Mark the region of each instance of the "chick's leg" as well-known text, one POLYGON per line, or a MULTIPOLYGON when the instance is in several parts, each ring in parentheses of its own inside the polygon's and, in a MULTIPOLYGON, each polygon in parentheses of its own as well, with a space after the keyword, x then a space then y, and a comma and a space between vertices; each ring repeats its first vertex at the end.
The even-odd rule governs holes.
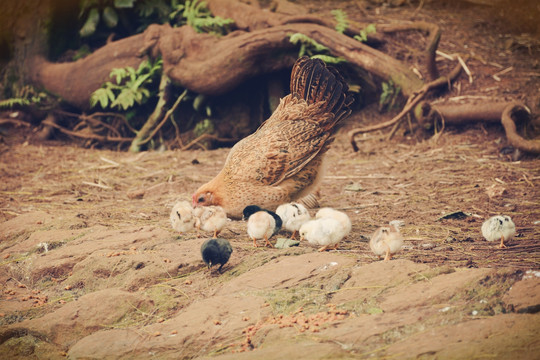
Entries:
POLYGON ((292 234, 290 239, 293 240, 295 240, 295 237, 297 232, 295 229, 292 234))
POLYGON ((501 248, 507 248, 505 244, 504 243, 504 236, 501 236, 501 241, 499 247, 499 248, 503 249, 501 248))
POLYGON ((253 246, 255 247, 259 247, 257 243, 255 238, 254 237, 252 238, 253 242, 253 246))
POLYGON ((390 252, 390 247, 386 244, 385 243, 386 250, 386 254, 384 260, 385 261, 391 260, 392 256, 392 254, 390 252))
POLYGON ((318 249, 319 252, 322 252, 328 250, 329 246, 327 245, 324 246, 318 249))
POLYGON ((267 246, 272 248, 274 247, 269 241, 267 236, 264 237, 266 243, 264 244, 267 246))

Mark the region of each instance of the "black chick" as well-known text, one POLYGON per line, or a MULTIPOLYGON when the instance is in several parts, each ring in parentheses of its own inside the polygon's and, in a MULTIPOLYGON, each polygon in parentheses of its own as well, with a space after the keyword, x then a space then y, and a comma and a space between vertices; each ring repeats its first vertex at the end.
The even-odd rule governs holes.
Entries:
POLYGON ((279 232, 282 226, 282 221, 281 217, 274 212, 270 211, 271 210, 264 209, 256 205, 250 205, 246 207, 245 207, 243 211, 243 220, 247 220, 253 214, 259 211, 264 211, 271 215, 274 218, 275 222, 275 227, 272 236, 279 232))
POLYGON ((221 264, 217 271, 221 271, 222 266, 228 261, 233 250, 228 240, 220 238, 214 238, 206 240, 201 247, 201 252, 202 258, 206 265, 210 268, 214 265, 221 264))

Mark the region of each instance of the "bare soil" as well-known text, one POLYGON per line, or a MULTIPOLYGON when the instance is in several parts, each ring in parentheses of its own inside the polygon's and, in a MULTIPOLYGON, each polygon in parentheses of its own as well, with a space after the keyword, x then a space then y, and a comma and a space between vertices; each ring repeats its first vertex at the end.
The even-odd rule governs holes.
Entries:
MULTIPOLYGON (((205 268, 198 249, 206 237, 197 238, 195 233, 179 235, 172 230, 167 216, 175 200, 189 199, 196 188, 213 177, 221 167, 229 149, 131 153, 85 149, 66 143, 37 141, 32 130, 11 129, 0 148, 0 358, 20 359, 59 358, 105 359, 110 358, 192 358, 243 359, 458 358, 537 359, 540 351, 540 159, 536 156, 515 153, 508 147, 501 125, 470 124, 462 128, 446 128, 440 136, 430 138, 403 128, 389 141, 385 132, 371 133, 359 139, 360 152, 354 153, 345 136, 346 130, 390 118, 372 106, 352 115, 327 155, 329 164, 321 189, 321 205, 346 210, 354 227, 338 250, 320 253, 305 243, 286 249, 253 248, 242 221, 231 221, 221 235, 230 241, 235 251, 221 273, 205 268), (384 263, 369 251, 368 240, 377 227, 396 219, 404 220, 405 248, 392 260, 384 263), (503 250, 484 240, 479 230, 483 221, 493 214, 509 214, 517 225, 517 236, 503 250)), ((438 23, 443 29, 442 51, 476 53, 468 64, 475 78, 472 84, 463 75, 451 95, 503 96, 524 101, 538 114, 539 108, 538 46, 506 31, 484 8, 467 5, 451 9, 425 6, 415 17, 438 23), (514 67, 497 81, 491 76, 502 69, 514 67)), ((415 7, 379 8, 387 20, 411 17, 415 7)), ((314 2, 316 9, 323 11, 332 4, 314 2)), ((359 18, 363 11, 374 14, 374 8, 356 10, 359 18)))

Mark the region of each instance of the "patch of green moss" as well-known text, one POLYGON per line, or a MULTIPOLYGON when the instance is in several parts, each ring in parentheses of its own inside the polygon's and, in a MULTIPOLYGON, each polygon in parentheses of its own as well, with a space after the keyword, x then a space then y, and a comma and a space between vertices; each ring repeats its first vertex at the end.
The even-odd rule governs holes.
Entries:
POLYGON ((308 285, 305 286, 286 289, 277 289, 257 294, 264 297, 272 309, 274 314, 290 314, 302 307, 305 314, 310 314, 319 312, 326 308, 325 306, 328 301, 328 292, 308 285))
POLYGON ((439 266, 437 267, 431 268, 428 270, 421 273, 417 273, 413 275, 413 282, 428 281, 440 275, 453 273, 456 271, 455 268, 448 266, 439 266))
POLYGON ((491 316, 506 312, 502 297, 521 276, 521 271, 509 270, 503 270, 499 272, 485 277, 468 285, 463 292, 457 294, 452 300, 465 300, 466 304, 464 311, 467 315, 480 316, 491 316))

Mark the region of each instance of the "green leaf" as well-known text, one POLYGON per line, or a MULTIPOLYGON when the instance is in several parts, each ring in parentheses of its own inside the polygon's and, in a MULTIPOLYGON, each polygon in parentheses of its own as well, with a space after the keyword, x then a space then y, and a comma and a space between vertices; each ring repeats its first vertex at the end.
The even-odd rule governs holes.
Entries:
POLYGON ((202 94, 198 94, 193 101, 193 108, 195 111, 199 111, 202 105, 205 101, 206 99, 206 95, 202 94))
POLYGON ((134 6, 135 0, 114 0, 114 4, 115 8, 133 8, 134 6))
POLYGON ((119 84, 121 83, 123 79, 127 76, 127 72, 125 68, 114 68, 111 72, 109 76, 112 78, 116 77, 116 83, 119 84))
POLYGON ((79 32, 81 36, 82 37, 86 37, 91 35, 95 33, 100 17, 98 10, 96 8, 92 8, 89 13, 88 17, 85 23, 79 32))
POLYGON ((348 25, 347 15, 340 9, 336 9, 338 10, 332 10, 331 13, 334 17, 336 21, 335 30, 339 33, 343 34, 346 29, 347 29, 349 24, 348 25))
POLYGON ((100 88, 93 92, 90 98, 90 107, 94 107, 99 103, 102 108, 104 109, 108 107, 109 101, 109 96, 108 89, 104 88, 100 88))
POLYGON ((107 27, 112 28, 116 27, 116 26, 118 22, 118 16, 116 12, 113 8, 108 6, 104 9, 102 17, 107 27))
POLYGON ((11 99, 7 99, 0 101, 0 108, 12 108, 17 105, 22 106, 30 105, 30 101, 26 99, 22 98, 9 98, 11 99))
POLYGON ((378 314, 382 314, 384 311, 382 309, 374 307, 367 309, 367 311, 365 311, 369 314, 373 314, 371 315, 378 314))

